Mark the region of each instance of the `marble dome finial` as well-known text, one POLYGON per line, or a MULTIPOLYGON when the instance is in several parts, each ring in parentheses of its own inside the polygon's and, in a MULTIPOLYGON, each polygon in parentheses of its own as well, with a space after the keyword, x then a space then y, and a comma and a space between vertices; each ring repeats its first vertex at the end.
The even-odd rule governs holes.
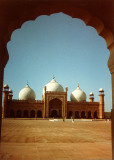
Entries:
POLYGON ((79 82, 78 84, 78 89, 79 87, 79 82))
POLYGON ((53 74, 53 79, 55 79, 54 72, 53 74))

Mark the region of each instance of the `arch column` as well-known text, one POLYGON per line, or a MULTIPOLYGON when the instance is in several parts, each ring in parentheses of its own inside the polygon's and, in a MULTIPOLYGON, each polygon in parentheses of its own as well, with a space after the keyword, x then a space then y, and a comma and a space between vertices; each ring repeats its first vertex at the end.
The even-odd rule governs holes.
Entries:
POLYGON ((8 53, 4 42, 1 38, 0 41, 0 143, 1 141, 1 134, 2 120, 2 97, 3 83, 4 72, 4 68, 8 60, 8 56, 9 58, 8 53))
POLYGON ((2 95, 3 83, 4 69, 2 65, 1 64, 2 64, 1 59, 0 57, 0 141, 1 143, 1 133, 2 119, 2 95))
POLYGON ((28 118, 30 118, 30 110, 28 110, 28 118))
POLYGON ((91 111, 91 116, 92 120, 94 117, 94 113, 95 112, 91 111))
POLYGON ((112 131, 111 129, 112 133, 112 159, 114 160, 114 43, 113 45, 110 51, 111 51, 110 56, 108 61, 108 65, 111 75, 112 89, 112 103, 111 118, 111 127, 112 131))
POLYGON ((85 110, 85 117, 87 120, 88 116, 88 111, 86 112, 85 110))
POLYGON ((37 110, 35 110, 35 118, 37 118, 37 110))
POLYGON ((72 118, 75 119, 75 111, 73 111, 72 114, 72 118))
POLYGON ((79 110, 79 120, 81 117, 81 110, 79 110))

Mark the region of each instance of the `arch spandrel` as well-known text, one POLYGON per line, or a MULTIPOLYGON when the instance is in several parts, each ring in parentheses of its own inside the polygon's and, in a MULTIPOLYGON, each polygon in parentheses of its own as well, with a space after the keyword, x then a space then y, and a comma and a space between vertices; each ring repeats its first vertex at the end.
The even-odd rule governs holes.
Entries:
POLYGON ((97 17, 93 17, 88 21, 87 25, 90 26, 91 26, 96 29, 97 33, 99 34, 103 31, 104 27, 104 25, 102 21, 98 18, 97 17))
POLYGON ((56 13, 63 12, 63 13, 68 15, 72 17, 72 18, 76 18, 80 19, 87 25, 91 26, 96 29, 98 34, 105 39, 107 44, 107 48, 111 49, 109 47, 113 42, 113 34, 106 28, 104 26, 103 22, 98 18, 91 15, 88 11, 84 9, 78 8, 72 5, 72 2, 70 5, 66 3, 60 4, 54 4, 56 3, 49 5, 48 3, 47 5, 41 4, 37 7, 31 10, 23 11, 20 16, 21 17, 17 19, 10 23, 8 27, 8 34, 4 41, 8 42, 9 41, 12 33, 15 29, 17 29, 21 28, 22 24, 27 21, 31 20, 35 20, 38 16, 43 15, 50 15, 54 13, 56 13))

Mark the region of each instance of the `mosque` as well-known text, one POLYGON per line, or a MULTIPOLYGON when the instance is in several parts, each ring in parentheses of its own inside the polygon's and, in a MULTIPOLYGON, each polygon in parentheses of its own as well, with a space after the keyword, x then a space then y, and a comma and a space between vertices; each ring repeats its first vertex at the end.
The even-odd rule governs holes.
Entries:
POLYGON ((89 118, 87 119, 93 118, 97 119, 97 118, 101 119, 104 118, 104 91, 101 87, 99 90, 99 102, 94 102, 94 94, 91 92, 89 95, 89 102, 86 101, 86 96, 85 92, 80 89, 79 84, 78 85, 76 89, 71 93, 70 97, 70 101, 67 101, 67 96, 68 88, 64 88, 56 81, 54 75, 53 78, 48 84, 47 83, 43 89, 43 91, 42 100, 35 100, 36 96, 34 90, 28 85, 28 81, 26 87, 22 89, 19 93, 19 99, 12 99, 13 95, 13 91, 11 89, 10 90, 8 84, 4 85, 3 94, 3 117, 6 118, 57 118, 78 118, 76 119, 83 118, 89 118))

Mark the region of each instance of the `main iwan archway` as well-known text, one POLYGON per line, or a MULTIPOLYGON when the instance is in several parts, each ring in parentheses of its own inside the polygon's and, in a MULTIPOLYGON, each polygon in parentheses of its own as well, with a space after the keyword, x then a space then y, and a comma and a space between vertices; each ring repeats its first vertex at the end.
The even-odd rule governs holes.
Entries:
POLYGON ((114 20, 110 18, 113 17, 113 1, 108 1, 106 0, 99 2, 96 3, 100 5, 95 5, 96 1, 92 2, 88 1, 84 1, 78 2, 77 0, 69 1, 65 4, 64 0, 62 1, 57 2, 57 1, 52 2, 51 0, 47 2, 43 1, 42 2, 38 1, 29 1, 28 5, 24 0, 21 2, 16 1, 11 3, 10 3, 2 1, 0 2, 2 7, 0 8, 1 10, 1 17, 0 30, 1 28, 0 35, 0 46, 1 44, 0 53, 0 103, 0 112, 2 109, 2 97, 3 79, 4 69, 7 62, 9 58, 6 46, 8 41, 10 40, 11 35, 14 30, 20 28, 23 23, 28 20, 35 20, 35 18, 41 15, 49 15, 53 13, 63 12, 64 13, 69 15, 73 18, 78 18, 84 21, 86 25, 89 25, 95 28, 100 36, 102 36, 106 41, 107 47, 110 51, 110 56, 108 62, 108 66, 112 76, 112 140, 112 144, 113 160, 114 158, 114 29, 113 31, 114 22, 110 22, 114 20), (106 13, 104 12, 107 11, 106 13))

